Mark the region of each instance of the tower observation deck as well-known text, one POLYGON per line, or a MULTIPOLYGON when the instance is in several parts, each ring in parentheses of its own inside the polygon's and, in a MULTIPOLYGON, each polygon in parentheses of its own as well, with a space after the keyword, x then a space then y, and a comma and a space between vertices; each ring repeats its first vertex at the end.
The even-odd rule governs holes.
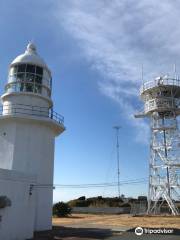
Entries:
POLYGON ((158 77, 151 81, 143 83, 143 84, 140 90, 140 96, 144 103, 144 112, 135 115, 135 117, 148 117, 150 120, 151 137, 150 148, 149 173, 149 185, 148 208, 148 214, 159 214, 163 203, 166 202, 170 213, 177 216, 180 213, 176 204, 180 199, 180 137, 178 127, 178 117, 180 114, 180 80, 177 76, 171 77, 167 76, 158 77))

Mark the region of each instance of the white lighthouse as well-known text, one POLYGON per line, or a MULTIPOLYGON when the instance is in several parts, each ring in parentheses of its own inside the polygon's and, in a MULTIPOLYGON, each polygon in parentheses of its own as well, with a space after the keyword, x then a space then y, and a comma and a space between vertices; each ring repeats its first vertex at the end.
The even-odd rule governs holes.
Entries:
POLYGON ((25 52, 14 59, 10 65, 8 76, 8 81, 5 87, 5 93, 1 96, 2 104, 2 116, 0 116, 0 168, 21 172, 35 176, 36 184, 31 186, 29 195, 35 195, 35 210, 34 230, 46 230, 51 228, 52 208, 53 174, 54 152, 54 147, 55 137, 62 133, 64 131, 63 118, 62 116, 53 111, 53 103, 51 98, 52 82, 51 72, 46 64, 38 54, 35 46, 33 43, 29 43, 25 52))

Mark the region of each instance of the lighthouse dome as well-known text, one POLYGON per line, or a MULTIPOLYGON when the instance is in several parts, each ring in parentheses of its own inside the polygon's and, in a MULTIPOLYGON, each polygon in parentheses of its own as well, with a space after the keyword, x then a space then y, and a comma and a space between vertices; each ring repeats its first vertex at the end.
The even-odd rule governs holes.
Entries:
POLYGON ((22 54, 18 56, 12 61, 11 65, 13 65, 21 63, 21 64, 23 63, 27 63, 37 65, 48 69, 49 70, 44 60, 38 55, 35 44, 30 42, 27 46, 26 51, 22 54))
POLYGON ((33 43, 29 43, 24 53, 18 56, 11 62, 9 70, 8 79, 8 83, 5 88, 6 93, 19 92, 27 92, 40 95, 49 98, 51 97, 52 80, 51 73, 48 67, 42 58, 38 55, 35 44, 33 43))

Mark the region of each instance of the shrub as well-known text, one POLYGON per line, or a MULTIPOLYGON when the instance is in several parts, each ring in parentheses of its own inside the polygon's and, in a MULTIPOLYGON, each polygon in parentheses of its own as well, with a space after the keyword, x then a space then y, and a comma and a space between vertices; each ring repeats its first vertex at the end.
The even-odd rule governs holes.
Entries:
POLYGON ((103 200, 103 197, 102 196, 98 196, 97 199, 99 200, 103 200))
POLYGON ((0 208, 4 208, 8 206, 11 206, 11 200, 9 199, 5 196, 0 196, 0 208))
POLYGON ((71 208, 67 203, 61 202, 59 202, 53 205, 53 215, 59 217, 65 217, 71 214, 72 209, 71 208))
POLYGON ((141 201, 147 201, 147 197, 145 196, 138 196, 138 200, 141 201))
POLYGON ((77 199, 80 200, 85 201, 86 199, 86 197, 84 196, 82 196, 77 199))

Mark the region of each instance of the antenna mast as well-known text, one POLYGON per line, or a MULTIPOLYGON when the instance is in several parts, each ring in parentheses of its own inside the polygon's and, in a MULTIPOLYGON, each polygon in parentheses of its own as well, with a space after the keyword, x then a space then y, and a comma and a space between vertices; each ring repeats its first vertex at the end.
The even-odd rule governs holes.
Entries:
POLYGON ((174 69, 174 78, 177 79, 176 67, 176 63, 175 62, 173 67, 174 69))
POLYGON ((117 139, 116 143, 117 157, 117 170, 118 184, 118 196, 120 199, 120 169, 119 165, 120 167, 119 162, 119 129, 122 127, 118 126, 114 126, 114 128, 116 131, 116 135, 117 139))
POLYGON ((144 68, 143 63, 141 67, 141 73, 142 83, 144 86, 144 68))

